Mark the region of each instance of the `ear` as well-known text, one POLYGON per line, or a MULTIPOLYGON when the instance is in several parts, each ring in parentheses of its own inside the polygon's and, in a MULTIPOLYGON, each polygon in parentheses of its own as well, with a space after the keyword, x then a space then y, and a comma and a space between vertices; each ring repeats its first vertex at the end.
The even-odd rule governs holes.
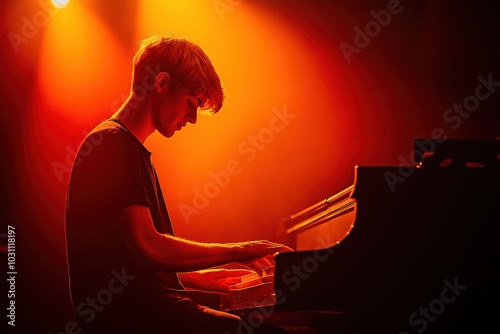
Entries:
POLYGON ((161 94, 162 93, 168 88, 168 84, 170 79, 170 75, 166 72, 161 72, 157 74, 155 82, 155 88, 156 92, 161 94))

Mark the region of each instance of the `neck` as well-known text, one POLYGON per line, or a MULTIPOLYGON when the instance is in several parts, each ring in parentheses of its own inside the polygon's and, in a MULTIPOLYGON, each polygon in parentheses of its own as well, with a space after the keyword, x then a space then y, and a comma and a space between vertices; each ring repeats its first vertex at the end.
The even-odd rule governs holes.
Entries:
POLYGON ((143 145, 149 135, 154 132, 155 129, 152 121, 150 104, 145 101, 141 102, 137 102, 134 93, 131 93, 127 99, 113 116, 119 120, 143 145))

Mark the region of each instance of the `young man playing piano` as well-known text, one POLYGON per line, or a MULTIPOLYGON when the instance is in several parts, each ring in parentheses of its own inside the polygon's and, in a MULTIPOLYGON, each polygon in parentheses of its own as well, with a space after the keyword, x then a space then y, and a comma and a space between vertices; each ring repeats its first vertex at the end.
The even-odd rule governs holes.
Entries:
MULTIPOLYGON (((79 326, 88 333, 236 333, 242 320, 237 316, 202 306, 191 300, 186 293, 185 288, 224 292, 230 284, 239 282, 242 275, 251 273, 247 270, 226 270, 212 268, 225 264, 262 258, 277 252, 290 250, 287 246, 263 240, 233 243, 201 243, 175 237, 173 231, 156 172, 151 161, 151 153, 142 145, 147 137, 156 130, 166 137, 171 137, 188 123, 196 124, 198 110, 217 112, 223 104, 224 96, 219 78, 206 54, 196 45, 186 40, 157 36, 142 40, 133 61, 132 85, 129 97, 113 116, 100 124, 84 139, 71 174, 67 196, 66 221, 67 247, 72 301, 79 326)), ((279 333, 279 329, 257 326, 252 332, 279 333)))

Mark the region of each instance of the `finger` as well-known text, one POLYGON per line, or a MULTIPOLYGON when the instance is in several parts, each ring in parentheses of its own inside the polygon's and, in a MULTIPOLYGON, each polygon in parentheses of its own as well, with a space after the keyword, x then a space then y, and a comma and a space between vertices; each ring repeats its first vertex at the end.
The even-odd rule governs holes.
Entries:
POLYGON ((273 254, 270 254, 252 261, 249 265, 253 266, 254 270, 260 271, 267 268, 274 266, 273 254))
POLYGON ((230 271, 232 273, 237 274, 241 276, 241 275, 245 275, 254 273, 254 271, 250 269, 235 269, 230 271))
POLYGON ((284 244, 275 243, 269 242, 276 250, 276 251, 281 252, 285 252, 294 251, 293 249, 284 244))
POLYGON ((282 245, 282 246, 279 251, 280 252, 293 252, 295 251, 291 248, 285 245, 282 245))
POLYGON ((241 282, 241 278, 239 277, 227 277, 229 278, 224 278, 217 280, 217 284, 221 285, 226 286, 226 287, 230 285, 239 283, 241 282))
POLYGON ((235 277, 241 278, 239 277, 248 275, 256 273, 252 270, 242 269, 234 269, 230 270, 225 270, 215 273, 214 278, 219 279, 235 277))
POLYGON ((227 293, 229 290, 229 285, 219 284, 214 284, 214 285, 211 290, 211 292, 222 293, 227 293))

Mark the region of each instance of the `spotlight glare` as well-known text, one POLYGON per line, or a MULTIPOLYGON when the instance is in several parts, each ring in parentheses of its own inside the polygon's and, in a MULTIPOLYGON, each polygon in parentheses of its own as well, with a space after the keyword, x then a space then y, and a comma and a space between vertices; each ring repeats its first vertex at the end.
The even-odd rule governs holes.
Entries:
POLYGON ((68 5, 69 1, 70 0, 51 0, 52 5, 57 8, 61 8, 60 9, 64 8, 68 5))

